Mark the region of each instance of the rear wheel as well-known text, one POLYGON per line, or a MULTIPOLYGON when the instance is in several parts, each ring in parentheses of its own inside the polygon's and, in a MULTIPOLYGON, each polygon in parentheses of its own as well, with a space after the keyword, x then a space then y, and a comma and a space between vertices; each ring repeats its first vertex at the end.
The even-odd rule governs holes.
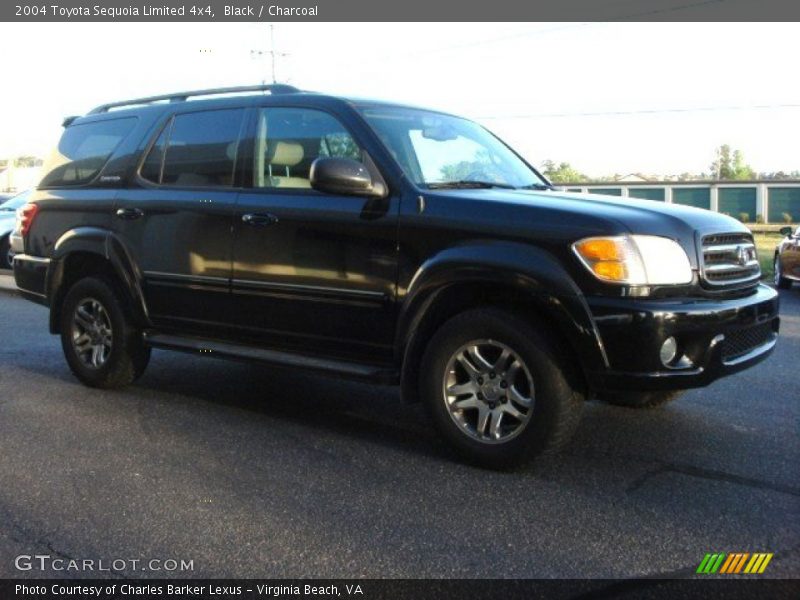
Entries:
POLYGON ((429 343, 422 362, 421 394, 433 422, 440 434, 467 460, 493 468, 502 468, 562 446, 569 440, 579 420, 583 400, 566 361, 545 333, 514 314, 496 309, 477 309, 460 314, 443 325, 429 343))
POLYGON ((780 255, 776 255, 774 261, 774 282, 776 286, 781 289, 790 289, 792 285, 792 281, 784 277, 783 274, 782 262, 780 258, 780 255))
POLYGON ((605 393, 598 394, 598 398, 613 405, 622 406, 630 408, 654 408, 665 404, 678 398, 683 392, 681 389, 676 391, 627 392, 605 393))
POLYGON ((131 383, 143 373, 149 361, 150 349, 144 345, 140 330, 135 327, 124 308, 124 302, 111 283, 103 279, 91 277, 79 280, 68 291, 61 309, 60 328, 62 347, 69 366, 77 378, 87 386, 102 388, 119 388, 131 383))

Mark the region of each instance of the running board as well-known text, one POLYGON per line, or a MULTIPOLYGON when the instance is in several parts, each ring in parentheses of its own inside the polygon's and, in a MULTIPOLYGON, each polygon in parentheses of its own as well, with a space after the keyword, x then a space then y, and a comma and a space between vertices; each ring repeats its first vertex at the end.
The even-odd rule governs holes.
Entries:
POLYGON ((319 372, 355 379, 368 380, 376 383, 395 384, 399 381, 398 373, 391 368, 375 365, 317 357, 220 341, 177 335, 159 333, 148 329, 143 335, 144 341, 149 347, 160 348, 244 361, 266 363, 282 367, 310 369, 319 372))

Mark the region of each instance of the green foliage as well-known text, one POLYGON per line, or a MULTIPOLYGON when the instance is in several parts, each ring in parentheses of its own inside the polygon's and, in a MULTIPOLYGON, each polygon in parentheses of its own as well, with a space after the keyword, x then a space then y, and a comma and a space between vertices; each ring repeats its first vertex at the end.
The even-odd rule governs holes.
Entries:
POLYGON ((442 180, 450 182, 455 181, 460 181, 469 179, 471 175, 480 170, 481 166, 480 163, 472 161, 461 161, 459 162, 442 166, 440 170, 442 180))
POLYGON ((792 216, 789 212, 785 212, 781 214, 783 215, 782 216, 784 223, 792 225, 792 216))
POLYGON ((32 167, 41 166, 43 161, 35 156, 31 156, 23 155, 25 156, 20 156, 13 159, 13 163, 15 167, 32 167))
POLYGON ((756 215, 756 220, 754 221, 758 224, 762 224, 764 223, 764 219, 763 215, 759 213, 759 214, 756 215))
POLYGON ((443 181, 459 181, 478 178, 482 179, 485 178, 492 179, 489 172, 495 171, 490 158, 488 152, 484 150, 480 150, 475 153, 473 160, 469 161, 464 160, 442 166, 440 170, 443 181))
POLYGON ((588 177, 574 168, 567 162, 562 162, 557 165, 553 160, 547 160, 542 163, 542 172, 549 180, 555 183, 573 183, 589 181, 588 177))
POLYGON ((346 133, 334 133, 324 136, 319 155, 325 157, 346 158, 359 161, 361 160, 361 152, 350 135, 346 133))
POLYGON ((740 221, 743 223, 748 223, 749 221, 749 213, 747 212, 740 212, 738 216, 740 221))
POLYGON ((733 150, 728 144, 724 144, 715 150, 716 157, 710 166, 712 176, 718 180, 747 180, 755 178, 755 171, 745 162, 743 154, 740 150, 733 150))
POLYGON ((800 179, 800 171, 794 170, 787 173, 783 171, 767 172, 762 172, 758 174, 758 179, 769 180, 791 180, 800 179))

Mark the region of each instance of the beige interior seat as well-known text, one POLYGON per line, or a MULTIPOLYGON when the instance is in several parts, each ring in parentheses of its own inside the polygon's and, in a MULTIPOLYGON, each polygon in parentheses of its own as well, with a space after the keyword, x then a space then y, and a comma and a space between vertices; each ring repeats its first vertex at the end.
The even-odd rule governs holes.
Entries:
POLYGON ((309 178, 298 177, 291 174, 291 169, 301 163, 304 157, 303 145, 297 143, 278 141, 270 149, 267 166, 269 180, 268 185, 272 187, 285 188, 311 188, 309 178))

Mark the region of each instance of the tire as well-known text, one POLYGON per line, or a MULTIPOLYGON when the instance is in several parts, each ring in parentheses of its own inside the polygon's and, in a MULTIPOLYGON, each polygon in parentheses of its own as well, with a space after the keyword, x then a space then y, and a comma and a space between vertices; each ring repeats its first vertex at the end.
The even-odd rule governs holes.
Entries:
POLYGON ((613 405, 639 409, 656 408, 676 399, 684 393, 681 389, 677 391, 626 392, 610 393, 597 394, 599 399, 613 405))
POLYGON ((780 256, 776 255, 773 262, 774 270, 774 282, 776 286, 780 289, 789 290, 792 286, 792 281, 782 276, 782 266, 780 256))
POLYGON ((12 269, 12 264, 9 258, 10 245, 10 241, 8 235, 0 240, 0 269, 12 269))
POLYGON ((62 305, 59 326, 63 351, 72 372, 84 384, 90 387, 107 389, 120 388, 129 384, 143 374, 150 359, 150 348, 144 345, 140 330, 135 327, 125 309, 125 302, 110 281, 101 278, 89 277, 76 282, 68 291, 62 305), (90 348, 80 353, 78 348, 90 348), (78 345, 74 340, 82 340, 78 345))
POLYGON ((538 455, 557 450, 569 441, 579 421, 584 399, 568 361, 546 330, 510 312, 497 309, 476 309, 459 314, 442 325, 428 344, 421 363, 420 391, 422 400, 437 431, 467 461, 486 467, 500 469, 527 461, 538 455), (471 348, 475 344, 479 349, 478 354, 485 360, 482 364, 476 359, 471 348), (480 430, 480 415, 488 412, 480 430), (501 359, 507 350, 505 364, 501 359))

